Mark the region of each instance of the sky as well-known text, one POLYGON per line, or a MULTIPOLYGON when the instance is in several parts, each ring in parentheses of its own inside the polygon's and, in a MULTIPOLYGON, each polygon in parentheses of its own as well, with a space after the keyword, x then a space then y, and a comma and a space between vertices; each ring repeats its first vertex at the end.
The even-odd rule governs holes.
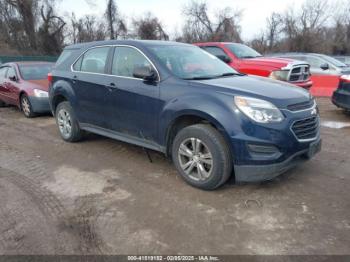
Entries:
MULTIPOLYGON (((241 22, 242 30, 242 38, 246 41, 250 40, 260 33, 265 28, 266 22, 266 18, 273 12, 282 12, 292 6, 301 6, 304 0, 207 0, 210 10, 214 13, 225 7, 242 10, 243 14, 241 22)), ((116 0, 120 12, 128 19, 136 18, 141 16, 150 11, 160 19, 166 30, 169 34, 174 34, 175 30, 181 31, 184 19, 182 13, 183 7, 191 1, 189 0, 116 0)), ((61 0, 58 6, 61 14, 67 14, 74 11, 78 18, 87 14, 94 14, 102 17, 106 7, 106 0, 61 0)))

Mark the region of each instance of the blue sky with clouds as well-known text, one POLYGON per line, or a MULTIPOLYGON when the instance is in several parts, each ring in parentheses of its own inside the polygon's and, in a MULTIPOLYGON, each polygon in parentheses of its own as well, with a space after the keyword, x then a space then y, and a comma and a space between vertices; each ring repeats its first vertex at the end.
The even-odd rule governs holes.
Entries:
MULTIPOLYGON (((243 10, 242 23, 242 35, 244 40, 250 40, 263 29, 267 18, 273 11, 282 11, 291 6, 300 6, 305 0, 208 0, 207 3, 209 4, 210 10, 214 13, 220 9, 227 6, 236 9, 243 10)), ((183 19, 182 13, 183 7, 191 1, 189 0, 116 0, 117 4, 121 12, 126 18, 131 19, 142 15, 149 11, 159 17, 166 29, 166 31, 172 34, 176 28, 180 31, 182 27, 184 18, 183 19)), ((74 11, 78 18, 86 14, 94 14, 102 16, 106 6, 106 0, 61 0, 59 7, 62 14, 74 11)))

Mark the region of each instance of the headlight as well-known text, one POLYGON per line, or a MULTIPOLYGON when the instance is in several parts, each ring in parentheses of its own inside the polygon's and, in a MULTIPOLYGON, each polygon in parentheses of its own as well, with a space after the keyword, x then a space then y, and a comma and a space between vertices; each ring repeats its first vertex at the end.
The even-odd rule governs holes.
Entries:
POLYGON ((48 92, 42 90, 36 89, 34 89, 34 96, 37 97, 48 97, 48 92))
POLYGON ((269 77, 272 79, 282 81, 286 81, 288 80, 289 70, 276 70, 278 71, 273 71, 270 75, 269 77))
POLYGON ((267 101, 253 98, 236 96, 234 99, 235 104, 241 112, 242 112, 251 119, 259 123, 274 123, 283 121, 284 117, 278 108, 271 103, 267 101))

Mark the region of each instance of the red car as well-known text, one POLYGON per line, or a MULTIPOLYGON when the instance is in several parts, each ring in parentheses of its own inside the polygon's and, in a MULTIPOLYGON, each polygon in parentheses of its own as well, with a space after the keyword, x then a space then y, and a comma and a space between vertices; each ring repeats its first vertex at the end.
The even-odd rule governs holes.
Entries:
POLYGON ((243 44, 223 42, 210 42, 208 43, 196 43, 196 45, 215 56, 219 58, 238 71, 247 74, 260 76, 282 81, 288 82, 290 83, 309 90, 312 86, 310 71, 310 66, 308 63, 290 59, 280 58, 264 57, 253 49, 243 44))
POLYGON ((54 64, 55 63, 41 62, 15 62, 13 63, 8 63, 0 65, 0 106, 9 105, 14 105, 21 109, 26 117, 30 118, 39 113, 46 113, 50 112, 48 96, 48 88, 49 84, 47 78, 48 73, 50 72, 54 64))

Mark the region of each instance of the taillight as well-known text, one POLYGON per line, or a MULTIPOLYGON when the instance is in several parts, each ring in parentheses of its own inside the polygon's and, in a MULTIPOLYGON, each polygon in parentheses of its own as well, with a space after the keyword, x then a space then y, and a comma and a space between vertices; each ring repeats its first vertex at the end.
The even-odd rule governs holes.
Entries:
POLYGON ((53 80, 53 77, 51 73, 48 73, 47 78, 49 83, 51 84, 53 80))

